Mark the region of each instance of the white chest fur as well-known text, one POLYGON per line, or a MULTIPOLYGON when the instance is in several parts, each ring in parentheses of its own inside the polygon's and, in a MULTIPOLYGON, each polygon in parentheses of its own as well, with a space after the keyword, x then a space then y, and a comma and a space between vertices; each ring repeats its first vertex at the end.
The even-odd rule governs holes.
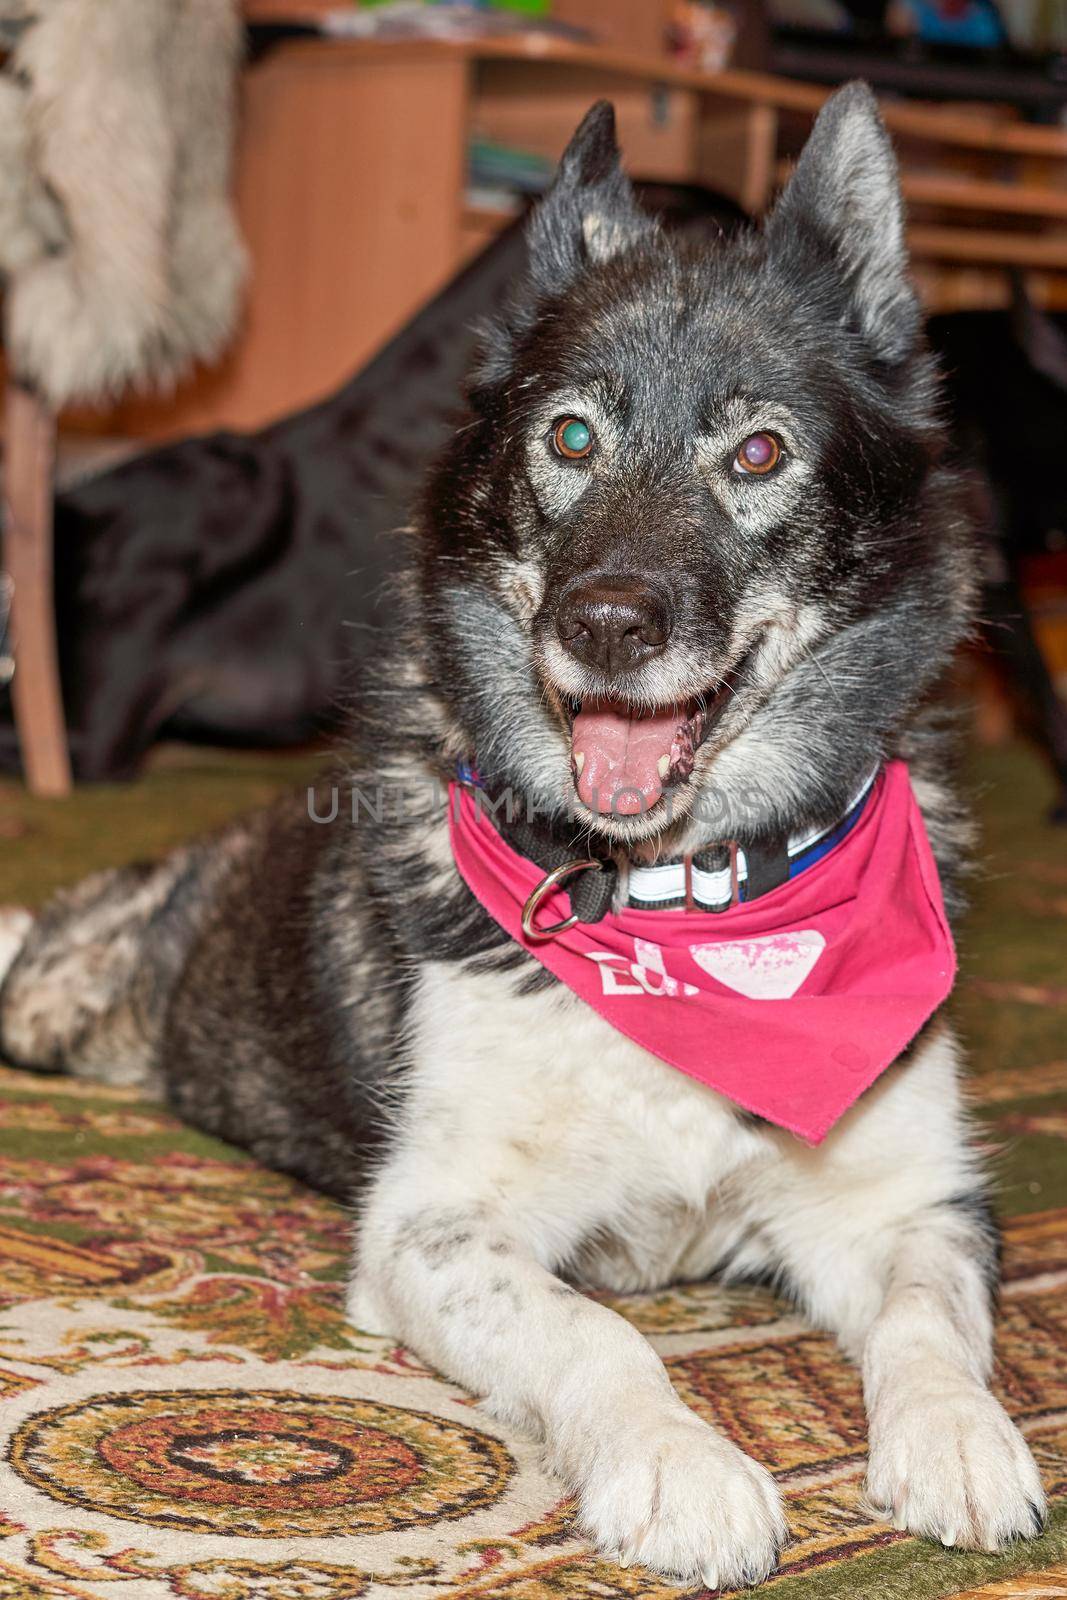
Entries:
POLYGON ((542 1207, 591 1218, 592 1227, 571 1265, 581 1280, 616 1289, 645 1288, 709 1271, 731 1225, 729 1195, 737 1172, 771 1156, 775 1137, 745 1124, 720 1096, 632 1043, 564 986, 525 995, 511 976, 467 972, 442 963, 423 970, 414 1007, 411 1036, 414 1079, 406 1139, 439 1145, 444 1129, 458 1166, 489 1167, 500 1190, 517 1194, 536 1186, 542 1207))

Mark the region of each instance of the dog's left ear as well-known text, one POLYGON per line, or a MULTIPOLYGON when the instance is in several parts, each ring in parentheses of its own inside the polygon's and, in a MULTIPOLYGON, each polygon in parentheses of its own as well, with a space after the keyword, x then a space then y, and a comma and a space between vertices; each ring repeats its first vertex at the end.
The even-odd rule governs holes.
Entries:
POLYGON ((912 352, 921 324, 921 312, 909 277, 902 202, 896 158, 874 96, 866 83, 852 82, 835 93, 820 111, 793 175, 767 221, 766 232, 773 247, 787 251, 798 240, 815 233, 819 246, 829 247, 849 283, 859 328, 878 357, 889 363, 901 362, 912 352))
POLYGON ((655 223, 641 210, 622 168, 616 136, 614 108, 608 101, 600 101, 589 110, 563 153, 554 183, 531 216, 527 234, 531 273, 538 289, 546 293, 557 292, 587 264, 606 261, 655 228, 655 223))

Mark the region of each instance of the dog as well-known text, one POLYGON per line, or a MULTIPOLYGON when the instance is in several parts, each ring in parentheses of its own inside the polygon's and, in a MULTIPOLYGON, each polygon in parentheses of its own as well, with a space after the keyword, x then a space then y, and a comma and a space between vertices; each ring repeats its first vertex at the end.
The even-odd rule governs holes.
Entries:
POLYGON ((161 862, 95 876, 8 934, 1 1044, 15 1065, 142 1084, 191 1121, 359 1207, 348 1311, 358 1327, 403 1339, 511 1427, 535 1431, 598 1550, 681 1582, 726 1588, 766 1579, 787 1536, 773 1477, 682 1403, 646 1340, 581 1287, 630 1292, 706 1278, 771 1281, 860 1363, 869 1421, 868 1498, 899 1526, 948 1545, 993 1550, 1042 1528, 1044 1491, 1024 1441, 988 1388, 998 1257, 987 1184, 960 1098, 957 1045, 939 1007, 952 977, 944 910, 957 907, 970 827, 951 786, 937 685, 973 614, 974 556, 959 483, 945 463, 936 374, 908 273, 894 154, 869 90, 850 84, 830 98, 766 224, 718 243, 666 237, 633 202, 607 104, 589 111, 528 228, 528 268, 507 310, 484 330, 464 421, 433 472, 418 512, 414 561, 389 605, 388 651, 362 690, 350 757, 335 778, 161 862), (866 851, 858 897, 877 891, 856 981, 819 979, 835 948, 841 867, 866 851), (781 914, 805 894, 814 926, 722 944, 722 929, 781 914), (882 964, 922 935, 908 999, 883 995, 882 964), (887 1027, 878 1061, 846 1036, 858 1016, 887 1027), (822 989, 794 1007, 797 961, 822 989))

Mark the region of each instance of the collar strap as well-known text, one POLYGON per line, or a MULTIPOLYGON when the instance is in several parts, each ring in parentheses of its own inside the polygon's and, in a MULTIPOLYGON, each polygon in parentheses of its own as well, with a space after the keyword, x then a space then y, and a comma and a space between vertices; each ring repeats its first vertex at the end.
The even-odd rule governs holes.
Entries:
POLYGON ((600 863, 601 871, 586 871, 568 880, 566 885, 573 913, 583 923, 600 922, 611 909, 617 893, 619 877, 617 864, 610 856, 595 854, 587 846, 584 852, 573 844, 567 844, 545 829, 521 819, 508 821, 501 815, 494 818, 496 828, 515 850, 549 873, 572 863, 582 854, 600 863))
POLYGON ((647 866, 630 865, 626 883, 627 905, 638 910, 677 909, 688 906, 704 911, 721 912, 736 903, 756 900, 814 865, 848 834, 858 821, 878 774, 875 768, 852 797, 843 816, 828 828, 795 834, 787 839, 744 847, 727 844, 711 846, 684 860, 647 866))
MULTIPOLYGON (((861 816, 879 771, 876 767, 853 796, 843 816, 828 828, 811 830, 778 840, 755 842, 744 848, 731 841, 710 846, 684 859, 647 866, 624 862, 622 869, 612 856, 592 851, 586 840, 585 857, 598 862, 603 870, 583 872, 569 879, 567 887, 574 916, 582 923, 600 922, 623 895, 621 905, 642 910, 674 910, 683 908, 718 913, 737 903, 755 901, 814 865, 849 833, 861 816)), ((575 861, 583 852, 545 827, 519 818, 507 820, 502 812, 493 816, 495 826, 512 848, 549 874, 575 861)), ((462 763, 457 773, 460 783, 483 787, 474 767, 462 763)))

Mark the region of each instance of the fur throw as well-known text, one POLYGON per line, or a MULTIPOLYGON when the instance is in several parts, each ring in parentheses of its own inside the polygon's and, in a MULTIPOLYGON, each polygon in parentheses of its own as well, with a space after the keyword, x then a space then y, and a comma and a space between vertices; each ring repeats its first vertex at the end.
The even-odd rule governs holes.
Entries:
POLYGON ((0 89, 0 269, 7 277, 5 344, 16 375, 39 390, 53 405, 105 399, 130 386, 166 386, 194 361, 216 357, 234 330, 246 262, 229 201, 235 77, 241 51, 241 28, 235 0, 0 0, 0 19, 23 22, 0 89))

